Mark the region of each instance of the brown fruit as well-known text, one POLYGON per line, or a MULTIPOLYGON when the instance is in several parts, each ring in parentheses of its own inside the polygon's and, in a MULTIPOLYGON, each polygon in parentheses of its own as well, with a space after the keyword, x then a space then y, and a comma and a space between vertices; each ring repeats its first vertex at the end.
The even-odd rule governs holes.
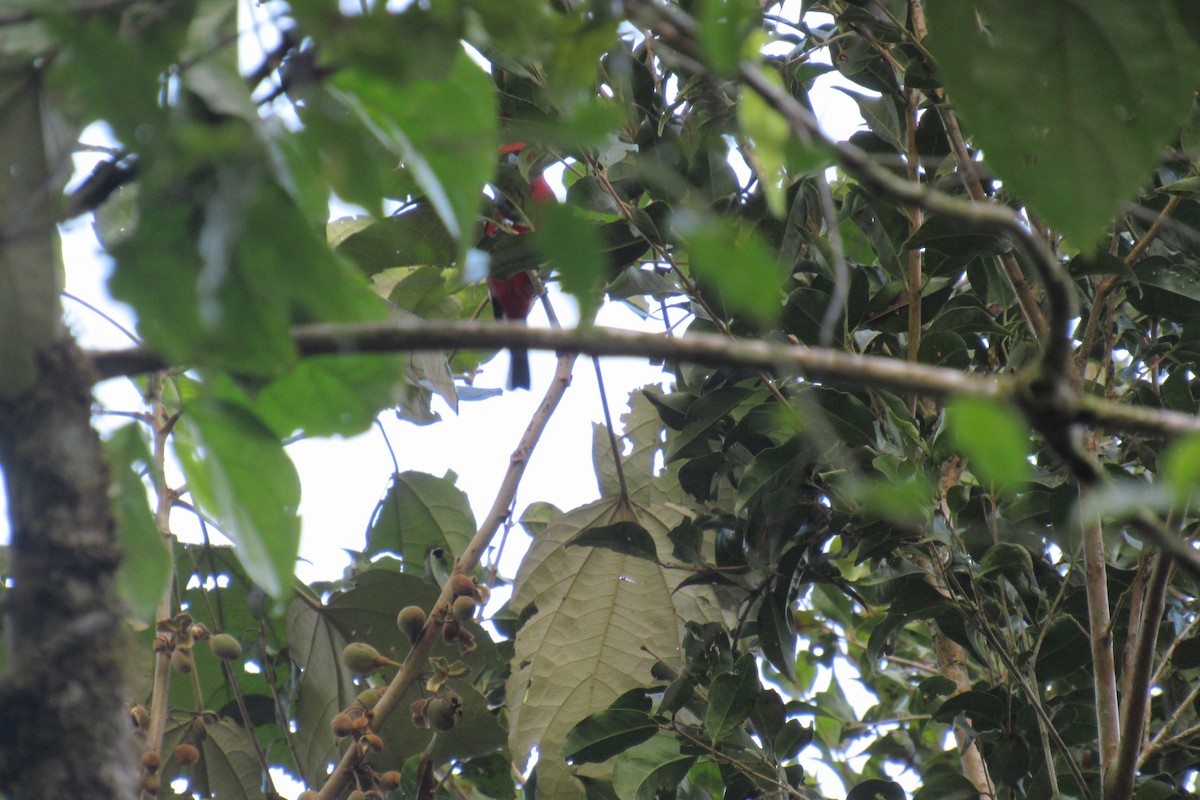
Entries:
POLYGON ((368 733, 363 738, 363 740, 370 749, 375 752, 381 752, 384 747, 384 743, 381 737, 374 733, 368 733))
POLYGON ((360 642, 355 642, 347 645, 344 649, 341 656, 343 664, 353 673, 359 675, 365 675, 389 662, 375 648, 368 644, 360 642))
POLYGON ((157 773, 143 776, 142 781, 142 787, 145 792, 153 795, 157 795, 161 787, 161 779, 157 773))
POLYGON ((141 756, 141 765, 147 772, 152 773, 157 771, 161 765, 161 755, 155 750, 145 750, 141 756))
POLYGON ((242 647, 236 638, 226 633, 220 633, 213 636, 209 639, 209 646, 214 656, 223 661, 233 661, 239 659, 242 654, 242 647))
POLYGON ((395 770, 382 773, 379 777, 379 786, 386 791, 393 791, 399 788, 401 781, 401 773, 395 770))
POLYGON ((184 743, 177 746, 174 751, 174 760, 181 766, 187 767, 196 764, 200 759, 200 751, 193 745, 188 743, 184 743))
POLYGON ((366 796, 365 792, 356 789, 349 794, 347 800, 366 800, 366 796))
POLYGON ((417 606, 408 606, 400 610, 397 616, 397 623, 399 628, 411 642, 415 643, 420 637, 426 621, 426 616, 424 610, 417 606))
POLYGON ((444 622, 442 628, 442 636, 443 640, 446 644, 457 642, 463 632, 461 624, 457 620, 449 619, 444 622))
POLYGON ((473 598, 477 596, 477 588, 474 579, 469 576, 460 574, 456 574, 451 577, 450 584, 454 597, 469 596, 473 598))
POLYGON ((353 731, 353 721, 346 713, 338 713, 331 719, 331 726, 334 733, 338 738, 349 736, 353 731))
POLYGON ((365 715, 355 717, 352 723, 352 728, 354 732, 361 733, 366 730, 367 730, 370 724, 370 719, 365 715))
POLYGON ((190 648, 178 647, 172 652, 170 661, 173 668, 177 671, 184 674, 189 674, 193 672, 195 665, 193 656, 190 648))
POLYGON ((468 596, 457 597, 452 606, 452 614, 454 618, 460 622, 465 622, 473 619, 476 611, 477 605, 474 599, 468 596))
POLYGON ((385 796, 384 792, 376 788, 367 790, 366 795, 367 800, 385 800, 385 796))

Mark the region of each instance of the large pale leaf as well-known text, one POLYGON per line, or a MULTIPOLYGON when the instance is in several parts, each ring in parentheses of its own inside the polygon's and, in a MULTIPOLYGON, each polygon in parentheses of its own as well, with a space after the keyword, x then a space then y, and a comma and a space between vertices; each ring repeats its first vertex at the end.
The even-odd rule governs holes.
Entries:
MULTIPOLYGON (((612 500, 601 500, 562 515, 537 537, 517 575, 511 606, 516 613, 535 607, 537 611, 518 632, 512 675, 507 686, 510 721, 509 742, 515 761, 523 766, 533 747, 539 747, 538 796, 559 798, 583 795, 563 761, 562 748, 567 734, 583 717, 606 708, 621 694, 650 680, 650 667, 659 659, 679 666, 684 620, 716 620, 720 613, 710 587, 694 587, 672 592, 688 573, 666 570, 652 562, 607 550, 565 546, 584 529, 629 520, 630 511, 612 500)), ((679 507, 663 504, 633 509, 639 523, 654 537, 661 558, 672 550, 666 534, 685 519, 679 507)))
POLYGON ((228 720, 222 720, 205 724, 206 735, 201 743, 202 757, 196 769, 203 770, 207 788, 213 795, 234 800, 254 800, 263 796, 263 776, 260 762, 246 729, 228 720))
MULTIPOLYGON (((683 497, 676 478, 667 466, 656 468, 661 462, 664 428, 657 410, 642 392, 636 391, 630 394, 629 410, 621 416, 623 431, 617 433, 617 446, 621 453, 622 471, 627 491, 633 500, 643 503, 678 501, 683 497)), ((602 497, 617 496, 620 487, 617 475, 612 445, 606 425, 595 424, 593 430, 593 463, 602 497)))
POLYGON ((1063 231, 1080 247, 1090 248, 1116 213, 1121 201, 1130 199, 1148 179, 1162 149, 1172 141, 1190 106, 1200 63, 1196 44, 1178 18, 1173 3, 1160 0, 1132 3, 1121 0, 932 0, 927 5, 930 34, 926 42, 938 62, 952 102, 962 115, 996 175, 1050 225, 1063 231))

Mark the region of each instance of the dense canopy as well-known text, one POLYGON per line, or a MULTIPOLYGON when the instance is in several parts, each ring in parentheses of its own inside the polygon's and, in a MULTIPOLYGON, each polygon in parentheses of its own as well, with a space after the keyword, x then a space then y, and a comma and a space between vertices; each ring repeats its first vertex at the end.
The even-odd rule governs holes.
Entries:
POLYGON ((0 688, 0 794, 6 797, 431 798, 743 798, 1160 800, 1200 790, 1200 559, 1194 498, 1200 472, 1200 117, 1200 14, 1189 0, 905 0, 477 1, 17 0, 0 12, 0 448, 12 533, 3 592, 6 676, 0 688), (495 402, 476 375, 504 347, 558 352, 543 398, 480 520, 453 478, 397 468, 354 563, 339 578, 309 586, 295 579, 301 483, 286 446, 300 439, 362 435, 382 413, 431 426, 463 404, 495 402), (663 381, 631 393, 624 415, 593 430, 597 502, 558 509, 551 489, 511 519, 524 467, 584 357, 621 354, 661 365, 663 381), (134 348, 80 352, 63 320, 58 224, 90 214, 112 269, 108 290, 137 315, 134 348), (535 291, 549 319, 573 301, 580 325, 544 330, 491 322, 488 291, 512 318, 504 286, 535 291), (133 380, 144 401, 126 425, 98 424, 89 391, 98 380, 133 380), (863 123, 844 141, 817 114, 831 91, 850 97, 863 123), (624 304, 653 325, 649 334, 609 331, 590 323, 603 304, 624 304), (515 575, 497 570, 494 551, 513 524, 533 537, 515 575), (88 154, 86 173, 71 178, 72 157, 88 154), (178 541, 184 518, 204 541, 178 541))

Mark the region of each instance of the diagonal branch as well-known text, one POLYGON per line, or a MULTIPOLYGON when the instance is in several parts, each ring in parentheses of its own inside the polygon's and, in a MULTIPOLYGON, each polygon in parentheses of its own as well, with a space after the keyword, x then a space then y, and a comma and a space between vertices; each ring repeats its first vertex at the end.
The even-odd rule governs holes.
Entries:
MULTIPOLYGON (((453 573, 470 575, 479 562, 482 555, 509 514, 509 510, 531 454, 570 383, 576 355, 565 355, 559 358, 558 366, 551 384, 514 452, 491 509, 468 545, 456 560, 453 573)), ((427 624, 405 659, 399 671, 373 709, 371 715, 371 730, 379 731, 394 712, 409 687, 419 678, 420 672, 440 635, 440 625, 427 624)), ((365 755, 359 748, 352 746, 346 752, 317 795, 320 800, 330 800, 340 796, 352 779, 354 769, 365 755)), ((452 582, 448 580, 429 617, 431 622, 441 610, 448 610, 453 598, 452 582)))

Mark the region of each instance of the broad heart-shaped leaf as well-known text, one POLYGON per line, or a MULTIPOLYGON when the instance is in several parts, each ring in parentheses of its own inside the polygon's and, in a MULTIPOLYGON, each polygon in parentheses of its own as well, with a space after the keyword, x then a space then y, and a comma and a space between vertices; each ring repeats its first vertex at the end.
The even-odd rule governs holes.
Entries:
POLYGON ((658 725, 646 712, 636 709, 619 708, 605 710, 589 716, 576 725, 568 735, 563 747, 563 756, 573 763, 594 762, 604 761, 653 736, 659 729, 658 725))
POLYGON ((0 338, 0 396, 11 398, 31 387, 37 376, 35 354, 59 335, 61 324, 59 293, 60 248, 49 202, 55 193, 46 161, 48 153, 42 130, 41 72, 32 65, 6 57, 0 68, 0 141, 4 142, 6 168, 0 172, 0 217, 6 229, 19 219, 20 235, 5 235, 0 243, 0 338))
POLYGON ((1095 243, 1123 200, 1130 199, 1146 181, 1163 148, 1171 141, 1189 109, 1200 60, 1195 40, 1188 36, 1171 2, 1160 0, 1132 3, 1121 0, 931 0, 927 6, 930 33, 926 43, 938 62, 951 101, 961 113, 997 177, 1035 212, 1085 250, 1095 243))
POLYGON ((495 171, 497 143, 494 87, 491 79, 459 48, 453 67, 442 81, 418 79, 397 85, 394 80, 352 69, 341 71, 330 80, 345 105, 352 110, 413 176, 456 244, 460 267, 467 251, 475 245, 475 221, 480 208, 483 188, 495 171))
POLYGON ((147 499, 146 488, 140 476, 153 462, 147 446, 134 423, 119 428, 107 441, 106 450, 111 472, 109 493, 118 539, 123 552, 118 574, 118 584, 122 598, 136 618, 147 623, 153 622, 156 609, 162 599, 171 579, 172 557, 163 536, 158 529, 147 499))
POLYGON ((618 797, 630 800, 655 800, 661 790, 669 790, 678 786, 696 760, 697 756, 682 753, 679 739, 669 735, 659 735, 628 751, 618 758, 613 773, 613 789, 618 797))
MULTIPOLYGON (((614 500, 601 500, 559 516, 536 539, 517 573, 511 607, 517 615, 532 607, 537 610, 518 632, 511 676, 507 685, 510 724, 509 743, 515 762, 522 768, 534 746, 540 748, 537 770, 539 796, 557 798, 582 797, 583 791, 561 758, 566 735, 583 717, 606 708, 625 691, 645 685, 657 659, 679 667, 684 620, 717 621, 721 614, 711 587, 693 586, 673 592, 686 573, 662 569, 655 563, 606 550, 566 546, 582 529, 628 519, 629 511, 614 500)), ((672 552, 668 533, 685 519, 682 509, 666 505, 633 506, 638 521, 654 538, 661 557, 672 552)))
POLYGON ((202 754, 200 762, 191 769, 203 773, 204 786, 212 796, 228 798, 232 800, 255 800, 262 797, 263 776, 261 766, 253 744, 245 728, 226 719, 204 724, 205 735, 199 744, 202 754))
POLYGON ((203 396, 187 404, 185 419, 177 426, 174 449, 188 480, 188 487, 200 506, 217 521, 222 532, 236 544, 238 556, 251 579, 271 596, 281 598, 290 588, 299 546, 299 520, 297 513, 300 497, 300 480, 278 437, 256 417, 239 406, 203 396))
POLYGON ((414 471, 408 471, 394 476, 387 494, 376 508, 364 553, 369 557, 389 551, 401 557, 404 571, 420 573, 429 549, 435 547, 446 549, 456 555, 461 554, 474 535, 476 528, 474 518, 466 495, 449 479, 414 471))
POLYGON ((1029 434, 1027 426, 1017 413, 1008 407, 989 400, 974 398, 959 398, 947 410, 947 420, 959 447, 970 460, 971 469, 992 482, 1001 492, 1015 492, 1032 477, 1032 467, 1028 460, 1029 450, 1029 434))

